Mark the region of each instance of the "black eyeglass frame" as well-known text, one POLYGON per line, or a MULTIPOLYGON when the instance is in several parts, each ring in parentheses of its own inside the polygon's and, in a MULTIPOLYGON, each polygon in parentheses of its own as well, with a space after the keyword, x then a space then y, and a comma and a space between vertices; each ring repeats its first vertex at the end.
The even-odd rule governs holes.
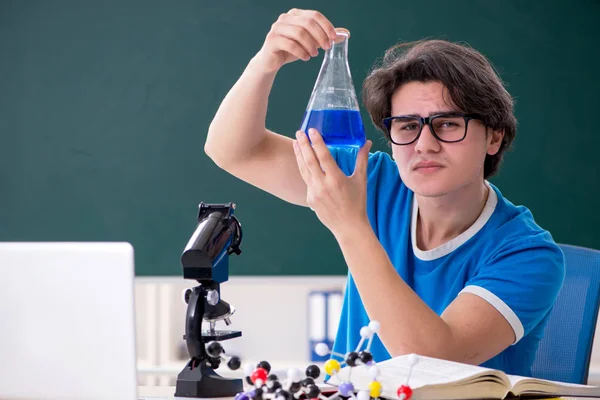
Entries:
POLYGON ((447 112, 449 113, 442 113, 426 117, 410 116, 393 116, 385 118, 382 121, 388 139, 394 144, 403 146, 411 144, 418 140, 422 132, 423 128, 426 124, 428 125, 432 134, 438 141, 446 143, 456 143, 465 139, 467 134, 469 121, 474 119, 481 120, 481 115, 472 113, 447 112), (436 134, 431 121, 440 117, 463 117, 465 124, 465 131, 461 139, 455 140, 446 140, 442 139, 436 134), (405 119, 418 120, 420 125, 418 134, 416 136, 411 142, 405 143, 397 143, 392 139, 390 131, 391 122, 396 119, 400 119, 407 120, 405 119))

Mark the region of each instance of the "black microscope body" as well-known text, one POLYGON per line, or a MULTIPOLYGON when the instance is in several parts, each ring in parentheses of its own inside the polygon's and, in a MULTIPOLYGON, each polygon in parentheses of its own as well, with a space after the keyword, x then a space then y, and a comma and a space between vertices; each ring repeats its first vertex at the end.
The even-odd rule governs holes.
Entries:
POLYGON ((217 374, 214 370, 218 368, 221 362, 221 357, 214 357, 207 353, 206 344, 215 341, 222 341, 241 336, 241 331, 223 331, 215 330, 216 322, 221 320, 230 325, 230 317, 236 310, 220 297, 220 284, 229 279, 229 255, 234 253, 239 255, 242 236, 241 224, 233 214, 235 206, 232 202, 223 204, 212 204, 200 203, 197 227, 187 244, 181 258, 184 279, 196 280, 200 285, 186 291, 185 296, 187 307, 184 338, 186 342, 190 360, 177 377, 175 397, 230 397, 244 390, 242 379, 228 379, 217 374), (202 329, 203 321, 208 322, 208 329, 202 329))

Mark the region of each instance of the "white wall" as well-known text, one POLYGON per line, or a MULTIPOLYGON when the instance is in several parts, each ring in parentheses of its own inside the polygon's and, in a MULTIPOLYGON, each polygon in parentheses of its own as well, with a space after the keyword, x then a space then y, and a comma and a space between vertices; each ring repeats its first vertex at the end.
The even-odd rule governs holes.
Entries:
MULTIPOLYGON (((269 361, 275 369, 286 369, 292 365, 304 369, 309 363, 309 351, 307 317, 309 292, 313 290, 344 290, 345 277, 233 277, 221 287, 221 298, 236 308, 231 320, 232 324, 227 326, 222 322, 217 324, 217 329, 242 331, 242 337, 222 342, 227 353, 240 356, 243 362, 269 361)), ((187 354, 182 337, 184 333, 186 306, 182 300, 182 291, 194 286, 194 281, 177 278, 136 278, 136 311, 138 366, 143 378, 142 385, 167 384, 174 382, 168 376, 176 375, 185 365, 187 354)))
MULTIPOLYGON (((286 369, 291 366, 302 368, 309 364, 308 323, 308 295, 311 290, 344 289, 345 277, 335 276, 331 277, 233 277, 221 286, 222 298, 236 308, 229 327, 222 323, 218 324, 217 329, 242 330, 242 337, 223 342, 223 346, 228 353, 240 356, 243 362, 255 363, 264 359, 272 363, 274 369, 286 369)), ((138 365, 141 385, 173 385, 176 374, 184 367, 187 355, 183 340, 186 306, 182 300, 182 292, 187 288, 193 287, 194 281, 174 277, 170 278, 136 278, 136 310, 138 365)), ((593 351, 589 384, 600 384, 600 345, 596 345, 593 351)), ((596 342, 600 336, 600 325, 596 332, 596 342)), ((223 375, 223 367, 218 370, 223 375)))

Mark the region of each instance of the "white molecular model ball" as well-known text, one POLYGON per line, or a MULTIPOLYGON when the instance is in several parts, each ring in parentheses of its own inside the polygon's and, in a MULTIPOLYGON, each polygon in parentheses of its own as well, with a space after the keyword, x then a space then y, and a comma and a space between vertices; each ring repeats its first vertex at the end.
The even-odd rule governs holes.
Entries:
POLYGON ((357 400, 371 400, 370 393, 367 391, 362 390, 357 393, 357 400))
POLYGON ((329 347, 324 343, 319 343, 315 346, 315 350, 316 354, 323 357, 328 355, 329 353, 329 347))
POLYGON ((379 333, 380 328, 381 324, 377 321, 371 321, 368 325, 369 329, 373 332, 375 333, 379 333))

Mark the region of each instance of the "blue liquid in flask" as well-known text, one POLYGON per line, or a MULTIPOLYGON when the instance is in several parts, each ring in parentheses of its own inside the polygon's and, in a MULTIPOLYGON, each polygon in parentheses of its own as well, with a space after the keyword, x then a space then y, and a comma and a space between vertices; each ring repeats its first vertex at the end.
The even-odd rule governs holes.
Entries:
POLYGON ((333 109, 335 110, 310 110, 305 112, 301 129, 304 132, 308 134, 308 130, 312 128, 316 129, 322 136, 326 145, 338 147, 352 147, 357 148, 362 147, 366 140, 365 132, 360 113, 359 111, 333 109))

